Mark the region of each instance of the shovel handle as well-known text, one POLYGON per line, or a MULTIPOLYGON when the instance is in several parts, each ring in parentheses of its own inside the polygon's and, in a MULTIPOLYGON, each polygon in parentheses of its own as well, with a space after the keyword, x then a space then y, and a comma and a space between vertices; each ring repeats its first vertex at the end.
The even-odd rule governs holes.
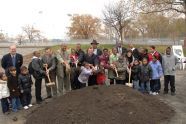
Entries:
MULTIPOLYGON (((49 76, 49 73, 47 73, 47 77, 49 81, 50 84, 51 82, 51 80, 49 76)), ((45 65, 46 72, 48 70, 46 66, 45 65)))
POLYGON ((127 83, 130 83, 131 79, 131 66, 129 69, 129 82, 127 83))

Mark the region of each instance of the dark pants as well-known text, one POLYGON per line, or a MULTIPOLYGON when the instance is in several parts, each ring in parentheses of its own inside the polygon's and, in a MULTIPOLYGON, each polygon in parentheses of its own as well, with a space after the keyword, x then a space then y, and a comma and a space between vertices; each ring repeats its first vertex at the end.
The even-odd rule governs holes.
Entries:
POLYGON ((89 78, 88 82, 88 86, 92 86, 97 84, 96 79, 96 75, 91 75, 89 78))
POLYGON ((41 89, 42 79, 35 79, 35 91, 36 101, 38 102, 42 101, 41 93, 41 89))
POLYGON ((168 90, 168 85, 170 82, 171 92, 173 92, 174 94, 175 90, 175 76, 171 75, 165 75, 164 78, 164 92, 168 92, 169 88, 168 90))
POLYGON ((114 80, 116 79, 110 79, 110 85, 114 84, 114 80))
POLYGON ((26 90, 28 91, 24 91, 23 96, 23 106, 29 106, 27 105, 31 104, 32 95, 31 94, 31 89, 26 90))
POLYGON ((159 92, 159 79, 153 79, 150 81, 151 91, 154 92, 159 92))
POLYGON ((8 111, 9 109, 9 107, 8 98, 2 98, 1 100, 2 112, 4 113, 8 111))
POLYGON ((160 92, 161 88, 161 82, 159 78, 158 80, 158 92, 160 92))
POLYGON ((116 80, 116 84, 124 84, 124 80, 116 80))
POLYGON ((75 68, 73 66, 71 73, 71 86, 73 90, 78 89, 82 88, 81 87, 81 85, 78 80, 78 77, 80 73, 80 68, 79 67, 75 68))

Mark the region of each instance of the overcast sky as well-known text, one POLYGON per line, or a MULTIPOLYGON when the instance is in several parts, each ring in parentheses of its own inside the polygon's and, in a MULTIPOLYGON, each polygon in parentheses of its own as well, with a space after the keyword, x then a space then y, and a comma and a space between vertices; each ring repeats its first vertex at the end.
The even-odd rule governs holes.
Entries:
POLYGON ((113 0, 0 0, 1 5, 0 10, 0 30, 2 29, 4 33, 8 33, 9 36, 14 36, 18 34, 22 33, 21 27, 28 24, 33 25, 42 31, 43 34, 49 38, 66 38, 66 31, 67 33, 66 27, 70 25, 69 21, 70 17, 66 15, 71 14, 89 14, 102 18, 102 11, 105 5, 112 1, 113 0))

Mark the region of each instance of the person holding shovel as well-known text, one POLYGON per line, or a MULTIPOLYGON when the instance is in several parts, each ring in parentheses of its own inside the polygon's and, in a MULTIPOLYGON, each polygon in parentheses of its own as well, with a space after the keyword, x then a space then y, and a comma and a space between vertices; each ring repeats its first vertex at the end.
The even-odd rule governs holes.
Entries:
POLYGON ((121 55, 118 59, 118 61, 116 63, 116 74, 117 72, 116 77, 116 84, 124 84, 126 77, 127 66, 127 62, 125 58, 122 56, 121 55))
POLYGON ((46 48, 45 49, 45 53, 42 57, 41 59, 43 66, 47 73, 46 73, 47 75, 45 77, 46 90, 47 94, 47 98, 51 98, 53 96, 57 96, 57 92, 56 79, 56 57, 54 55, 52 50, 50 50, 52 49, 48 47, 46 48), (51 83, 52 81, 54 84, 55 85, 48 86, 47 84, 51 83), (50 79, 50 80, 49 82, 48 75, 50 79))
POLYGON ((70 76, 71 69, 69 63, 70 61, 69 56, 69 52, 67 50, 67 46, 66 44, 62 44, 61 46, 61 50, 60 48, 57 52, 56 58, 57 56, 57 73, 58 85, 58 89, 59 95, 62 95, 69 91, 71 91, 71 87, 70 76))

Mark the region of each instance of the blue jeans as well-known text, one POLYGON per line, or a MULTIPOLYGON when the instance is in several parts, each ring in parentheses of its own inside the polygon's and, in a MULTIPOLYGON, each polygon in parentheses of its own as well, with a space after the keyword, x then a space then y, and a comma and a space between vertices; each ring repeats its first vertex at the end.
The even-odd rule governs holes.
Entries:
POLYGON ((11 102, 12 100, 12 110, 13 112, 17 112, 19 108, 20 109, 22 106, 21 105, 20 98, 18 97, 12 97, 11 102))
POLYGON ((144 92, 142 93, 147 92, 149 93, 150 91, 150 81, 144 81, 146 82, 141 82, 141 92, 144 92))
POLYGON ((7 112, 9 109, 9 107, 8 98, 2 98, 1 100, 1 104, 3 113, 7 112))
POLYGON ((140 89, 139 84, 139 80, 132 80, 133 84, 133 88, 137 90, 139 90, 140 89))

